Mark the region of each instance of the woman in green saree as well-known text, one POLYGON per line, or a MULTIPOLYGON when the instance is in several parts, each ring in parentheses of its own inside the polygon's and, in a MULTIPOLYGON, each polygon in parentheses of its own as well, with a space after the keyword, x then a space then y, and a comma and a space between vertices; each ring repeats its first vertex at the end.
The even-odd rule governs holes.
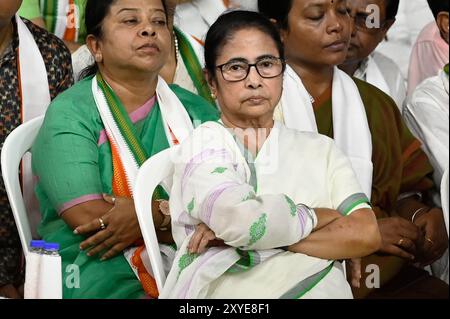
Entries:
MULTIPOLYGON (((171 32, 171 48, 168 53, 167 60, 165 64, 159 73, 168 84, 176 84, 193 93, 199 95, 212 104, 215 103, 203 74, 204 59, 203 47, 201 43, 193 37, 174 25, 174 18, 177 2, 176 0, 167 0, 168 22, 169 31, 171 32)), ((75 81, 83 76, 83 70, 93 61, 93 57, 86 45, 85 44, 72 55, 75 81)))
MULTIPOLYGON (((170 34, 167 25, 166 1, 112 0, 104 1, 88 0, 86 12, 87 43, 95 58, 97 71, 65 92, 50 105, 44 122, 33 148, 33 170, 38 180, 36 191, 42 214, 39 232, 45 240, 60 243, 63 268, 63 298, 137 298, 147 296, 154 297, 158 295, 153 279, 144 269, 140 255, 142 248, 138 248, 141 236, 131 196, 133 180, 139 166, 149 157, 183 140, 192 131, 194 123, 218 119, 217 111, 205 100, 175 85, 169 87, 158 74, 165 62, 170 48, 170 34), (86 240, 79 234, 95 234, 86 240)), ((167 218, 157 209, 159 204, 155 201, 154 220, 157 229, 168 224, 167 218)), ((157 235, 162 242, 173 242, 169 231, 160 230, 157 235)))

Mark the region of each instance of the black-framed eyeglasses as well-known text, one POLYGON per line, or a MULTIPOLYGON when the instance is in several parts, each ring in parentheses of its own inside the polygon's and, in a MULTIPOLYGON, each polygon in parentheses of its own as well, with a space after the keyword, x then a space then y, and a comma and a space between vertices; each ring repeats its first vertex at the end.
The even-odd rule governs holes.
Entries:
POLYGON ((250 72, 251 67, 255 67, 259 75, 263 78, 269 79, 274 78, 280 75, 284 72, 286 63, 283 59, 271 56, 267 56, 259 59, 255 64, 251 64, 244 60, 232 60, 224 64, 216 66, 221 71, 223 79, 229 82, 238 82, 246 79, 250 72))

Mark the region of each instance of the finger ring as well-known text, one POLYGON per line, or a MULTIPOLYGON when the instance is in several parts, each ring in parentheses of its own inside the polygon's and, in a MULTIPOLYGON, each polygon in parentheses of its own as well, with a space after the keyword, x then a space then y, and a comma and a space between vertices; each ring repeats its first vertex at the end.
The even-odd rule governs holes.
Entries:
POLYGON ((102 218, 98 218, 98 219, 100 223, 100 229, 104 230, 106 227, 106 226, 102 218))
POLYGON ((426 240, 432 245, 434 245, 434 243, 430 238, 426 237, 426 240))
POLYGON ((115 197, 111 197, 111 200, 113 204, 115 204, 116 198, 115 197))
POLYGON ((401 238, 398 243, 397 245, 399 246, 403 246, 402 245, 404 242, 404 238, 401 238))

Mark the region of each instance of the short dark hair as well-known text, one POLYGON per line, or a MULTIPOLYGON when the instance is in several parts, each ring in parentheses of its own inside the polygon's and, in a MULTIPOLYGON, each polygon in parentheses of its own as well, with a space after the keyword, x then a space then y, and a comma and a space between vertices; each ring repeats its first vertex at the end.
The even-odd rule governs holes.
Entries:
POLYGON ((226 13, 220 16, 214 24, 210 28, 206 36, 204 49, 205 59, 205 68, 213 78, 215 77, 216 61, 220 51, 226 44, 231 37, 237 32, 244 29, 257 29, 271 37, 275 43, 279 52, 279 57, 284 60, 284 47, 279 32, 272 22, 259 13, 255 12, 239 10, 235 10, 226 13))
POLYGON ((447 0, 427 0, 429 6, 436 20, 438 15, 441 12, 449 12, 449 1, 447 0))
POLYGON ((258 6, 259 12, 268 18, 276 20, 278 27, 283 30, 287 30, 289 25, 288 16, 289 18, 289 13, 292 8, 293 0, 258 0, 258 6))
MULTIPOLYGON (((86 35, 93 35, 98 38, 102 38, 102 29, 103 21, 108 14, 111 6, 118 0, 88 0, 86 4, 85 13, 85 17, 86 35)), ((82 79, 89 76, 97 74, 98 68, 96 62, 94 64, 85 68, 80 74, 79 79, 82 79)), ((166 1, 168 0, 160 0, 165 10, 166 19, 168 14, 168 7, 166 1)))
MULTIPOLYGON (((393 20, 395 19, 398 12, 399 4, 400 0, 386 0, 386 19, 389 20, 393 20)), ((405 1, 407 0, 402 0, 405 1)))

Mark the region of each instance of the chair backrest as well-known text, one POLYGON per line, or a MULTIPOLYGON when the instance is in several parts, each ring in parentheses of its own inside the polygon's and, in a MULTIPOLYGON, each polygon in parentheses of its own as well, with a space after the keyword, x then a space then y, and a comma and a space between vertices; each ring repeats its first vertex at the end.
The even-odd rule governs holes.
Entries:
POLYGON ((450 215, 449 206, 449 168, 447 168, 442 178, 441 185, 441 201, 447 232, 448 236, 449 234, 449 213, 450 215))
POLYGON ((40 116, 19 126, 9 134, 4 143, 1 153, 1 164, 2 176, 4 181, 5 187, 18 231, 25 257, 29 251, 28 245, 32 238, 30 226, 24 200, 22 195, 21 186, 19 178, 19 168, 22 158, 31 148, 42 124, 44 116, 40 116))
POLYGON ((167 149, 150 158, 140 167, 134 187, 133 193, 136 212, 144 241, 150 261, 152 269, 157 285, 159 291, 162 291, 166 278, 162 258, 160 251, 152 216, 152 207, 151 203, 153 194, 156 187, 164 180, 172 175, 174 167, 171 157, 171 151, 174 149, 167 149))

